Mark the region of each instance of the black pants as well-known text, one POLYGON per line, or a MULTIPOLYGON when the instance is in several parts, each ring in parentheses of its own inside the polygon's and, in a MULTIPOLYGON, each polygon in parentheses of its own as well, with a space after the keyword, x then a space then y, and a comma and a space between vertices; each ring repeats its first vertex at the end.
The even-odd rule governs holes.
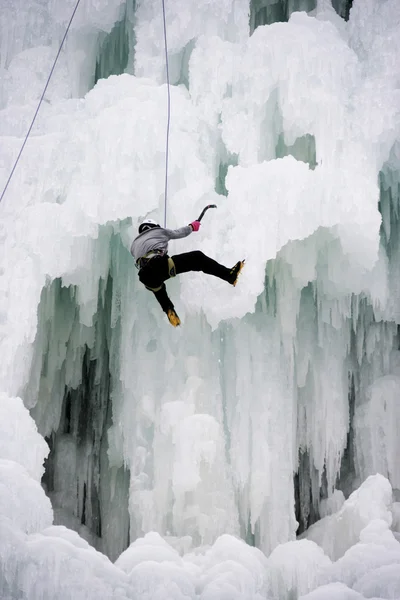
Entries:
MULTIPOLYGON (((160 290, 153 292, 156 297, 164 312, 175 307, 168 296, 164 282, 170 277, 168 262, 168 256, 154 256, 139 272, 139 280, 148 288, 157 288, 161 286, 160 290)), ((200 271, 212 275, 229 282, 231 277, 230 270, 226 267, 213 260, 200 251, 193 251, 172 256, 175 267, 175 271, 176 275, 191 271, 200 271)))

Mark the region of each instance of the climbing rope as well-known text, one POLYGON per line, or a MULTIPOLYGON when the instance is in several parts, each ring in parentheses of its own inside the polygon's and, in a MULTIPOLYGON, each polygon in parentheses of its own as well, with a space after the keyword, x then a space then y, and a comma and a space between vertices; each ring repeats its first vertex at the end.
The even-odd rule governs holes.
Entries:
POLYGON ((170 84, 169 79, 168 56, 167 38, 166 31, 165 2, 166 1, 162 0, 163 16, 164 38, 165 58, 166 66, 167 88, 167 99, 168 97, 167 106, 167 121, 166 144, 165 174, 164 206, 164 227, 166 227, 167 213, 167 203, 168 181, 168 166, 169 144, 170 116, 170 84))
POLYGON ((4 188, 0 197, 0 203, 4 196, 13 175, 21 156, 30 134, 34 124, 41 105, 48 87, 51 78, 60 54, 74 17, 78 7, 80 0, 77 0, 76 4, 62 40, 57 54, 52 67, 49 75, 44 89, 40 99, 35 113, 23 143, 4 188))

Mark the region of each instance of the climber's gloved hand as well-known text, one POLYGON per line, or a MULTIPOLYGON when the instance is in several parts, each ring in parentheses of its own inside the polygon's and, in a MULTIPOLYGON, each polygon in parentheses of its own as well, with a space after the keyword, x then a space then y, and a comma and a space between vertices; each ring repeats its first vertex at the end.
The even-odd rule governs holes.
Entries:
POLYGON ((199 229, 201 224, 200 221, 194 221, 189 225, 191 226, 193 231, 197 232, 199 229))

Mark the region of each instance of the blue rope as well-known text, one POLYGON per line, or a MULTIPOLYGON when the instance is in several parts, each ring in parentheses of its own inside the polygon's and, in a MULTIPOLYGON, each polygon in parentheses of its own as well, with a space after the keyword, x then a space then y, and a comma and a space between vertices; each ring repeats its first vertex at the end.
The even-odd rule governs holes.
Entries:
POLYGON ((5 186, 0 197, 0 203, 4 196, 13 175, 23 151, 28 139, 34 124, 41 105, 48 87, 51 78, 60 54, 74 17, 78 7, 80 0, 77 0, 77 2, 67 27, 63 38, 49 75, 38 105, 35 113, 25 138, 15 162, 12 169, 5 186))
POLYGON ((165 172, 165 180, 164 203, 164 227, 166 227, 167 213, 167 202, 168 180, 168 166, 169 144, 170 117, 170 83, 169 79, 168 56, 167 38, 166 31, 165 2, 163 0, 162 0, 163 16, 164 38, 165 55, 166 69, 167 83, 168 105, 167 129, 166 138, 166 149, 165 172))

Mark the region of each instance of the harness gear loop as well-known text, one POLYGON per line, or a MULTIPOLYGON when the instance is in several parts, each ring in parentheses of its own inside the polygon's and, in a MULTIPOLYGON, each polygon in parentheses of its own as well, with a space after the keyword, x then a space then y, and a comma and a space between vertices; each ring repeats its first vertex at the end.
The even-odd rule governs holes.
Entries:
POLYGON ((170 257, 168 257, 168 265, 169 275, 171 278, 176 276, 176 268, 173 259, 170 257))
POLYGON ((161 290, 163 286, 163 283, 162 285, 156 288, 152 288, 147 286, 145 286, 147 290, 154 292, 157 292, 161 290))
POLYGON ((139 269, 139 270, 145 266, 150 260, 156 256, 163 256, 165 251, 157 249, 153 249, 138 259, 137 260, 135 264, 137 269, 139 269))

